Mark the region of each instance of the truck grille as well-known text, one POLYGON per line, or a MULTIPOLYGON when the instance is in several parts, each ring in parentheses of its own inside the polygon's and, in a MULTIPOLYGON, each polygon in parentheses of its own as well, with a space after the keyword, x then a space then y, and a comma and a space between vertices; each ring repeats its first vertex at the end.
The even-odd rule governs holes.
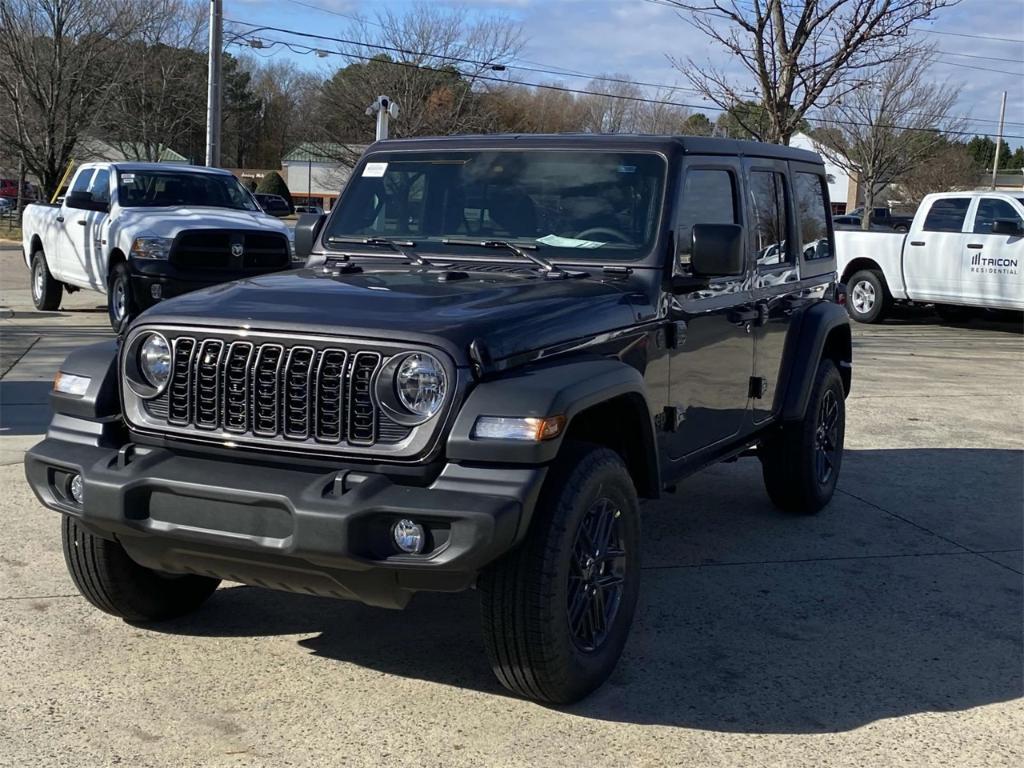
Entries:
POLYGON ((399 443, 410 435, 411 429, 395 422, 382 412, 373 395, 373 380, 385 359, 379 351, 299 342, 237 340, 180 336, 171 339, 172 361, 169 383, 162 395, 143 404, 146 415, 168 425, 201 433, 227 433, 238 436, 331 445, 368 446, 399 443))
POLYGON ((283 234, 254 231, 205 229, 184 231, 177 236, 171 250, 170 261, 174 266, 187 270, 218 270, 245 271, 258 273, 285 269, 291 264, 287 240, 283 234))

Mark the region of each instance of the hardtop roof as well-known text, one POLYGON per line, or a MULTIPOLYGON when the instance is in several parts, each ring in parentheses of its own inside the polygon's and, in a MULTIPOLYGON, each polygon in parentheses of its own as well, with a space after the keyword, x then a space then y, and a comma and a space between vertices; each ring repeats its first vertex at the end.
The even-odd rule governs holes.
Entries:
POLYGON ((232 175, 230 171, 224 169, 176 163, 128 161, 122 162, 91 161, 79 164, 79 168, 107 167, 129 172, 136 171, 187 172, 209 173, 221 175, 232 175))

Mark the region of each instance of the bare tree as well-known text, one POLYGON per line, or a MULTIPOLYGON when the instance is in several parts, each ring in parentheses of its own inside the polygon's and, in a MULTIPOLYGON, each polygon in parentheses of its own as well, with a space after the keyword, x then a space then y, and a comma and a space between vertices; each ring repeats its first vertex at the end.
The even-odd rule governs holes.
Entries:
POLYGON ((623 133, 664 134, 683 133, 690 114, 688 110, 675 104, 676 90, 671 88, 663 88, 651 95, 646 95, 639 85, 623 74, 607 74, 591 80, 577 100, 584 116, 583 129, 595 133, 623 133))
POLYGON ((152 14, 146 0, 0 0, 0 142, 23 161, 27 170, 37 178, 47 197, 55 191, 85 129, 94 123, 100 106, 120 81, 125 69, 118 51, 125 41, 147 24, 152 14))
MULTIPOLYGON (((949 115, 960 90, 949 82, 933 82, 927 73, 933 61, 929 55, 896 59, 871 72, 862 86, 849 92, 844 100, 833 105, 824 112, 825 125, 814 134, 823 153, 836 164, 856 176, 863 190, 865 212, 871 211, 878 193, 921 163, 947 142, 945 133, 959 129, 963 120, 949 115)), ((862 228, 870 228, 870 215, 862 216, 862 228)))
POLYGON ((844 98, 847 93, 865 81, 867 73, 906 53, 908 32, 914 23, 930 18, 937 9, 956 4, 961 0, 662 0, 687 13, 682 17, 725 50, 748 74, 739 81, 728 73, 692 59, 668 58, 704 96, 724 110, 752 99, 761 103, 767 116, 766 125, 743 125, 744 129, 760 140, 787 143, 811 107, 825 108, 844 98))
POLYGON ((928 193, 973 189, 977 186, 981 172, 964 144, 955 142, 944 142, 930 154, 896 179, 894 184, 899 188, 902 197, 906 202, 916 204, 928 193))

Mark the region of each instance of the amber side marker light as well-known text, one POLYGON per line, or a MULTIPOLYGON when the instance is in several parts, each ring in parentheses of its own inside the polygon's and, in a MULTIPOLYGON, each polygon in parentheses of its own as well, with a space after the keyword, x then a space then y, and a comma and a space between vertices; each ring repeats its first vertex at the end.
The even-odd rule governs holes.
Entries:
POLYGON ((563 431, 566 423, 566 417, 561 415, 542 418, 536 417, 512 417, 482 416, 477 418, 470 436, 475 439, 500 439, 538 442, 555 438, 563 431))

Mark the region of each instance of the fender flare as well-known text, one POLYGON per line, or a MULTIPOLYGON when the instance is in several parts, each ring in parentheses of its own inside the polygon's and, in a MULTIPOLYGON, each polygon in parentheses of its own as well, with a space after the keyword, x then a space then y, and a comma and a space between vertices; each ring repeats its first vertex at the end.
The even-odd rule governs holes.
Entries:
POLYGON ((845 395, 849 395, 851 387, 852 347, 850 321, 847 311, 836 303, 822 301, 801 312, 800 322, 791 324, 784 357, 783 369, 790 373, 783 389, 782 418, 787 421, 803 419, 807 408, 819 363, 822 357, 828 357, 836 362, 844 384, 845 395))
POLYGON ((120 415, 120 404, 118 375, 118 349, 119 343, 116 339, 97 343, 73 351, 58 368, 61 372, 90 378, 90 382, 84 395, 74 396, 52 391, 50 397, 52 409, 56 413, 93 421, 107 420, 120 415))
POLYGON ((658 488, 659 462, 653 420, 643 376, 638 370, 616 359, 598 358, 550 363, 542 367, 526 368, 477 385, 464 402, 447 440, 447 455, 450 460, 521 464, 542 464, 554 460, 566 435, 571 431, 574 418, 587 409, 625 395, 640 399, 644 413, 640 423, 647 472, 655 472, 653 487, 658 488), (542 417, 566 415, 567 425, 556 438, 540 442, 471 438, 472 429, 479 416, 542 417))

